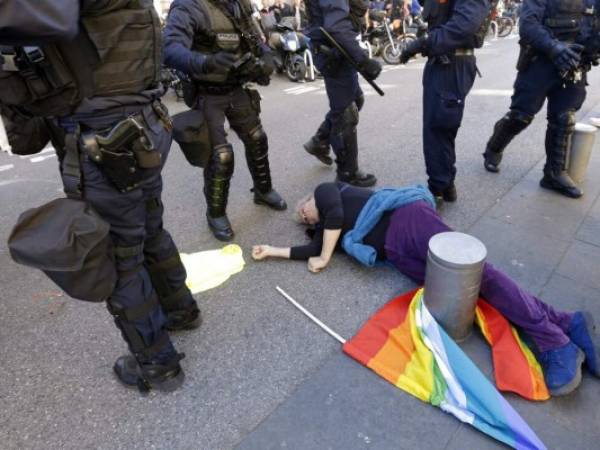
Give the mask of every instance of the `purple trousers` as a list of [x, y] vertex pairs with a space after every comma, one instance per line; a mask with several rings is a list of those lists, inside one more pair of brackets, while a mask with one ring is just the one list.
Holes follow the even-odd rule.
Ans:
[[[539, 351], [546, 351], [566, 345], [570, 340], [566, 334], [573, 317], [572, 313], [558, 311], [522, 289], [507, 275], [487, 262], [484, 267], [480, 292], [482, 297], [499, 311], [511, 322], [527, 333], [533, 340]], [[392, 215], [386, 236], [385, 248], [387, 258], [396, 268], [419, 284], [424, 282], [429, 239], [435, 234], [451, 230], [427, 203], [420, 201], [398, 208]]]

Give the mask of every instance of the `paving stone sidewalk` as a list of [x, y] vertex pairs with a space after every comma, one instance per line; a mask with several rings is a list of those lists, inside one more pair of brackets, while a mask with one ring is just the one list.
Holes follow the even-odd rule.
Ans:
[[[245, 450], [290, 449], [491, 449], [505, 447], [437, 409], [424, 403], [397, 389], [346, 356], [341, 352], [329, 359], [265, 420], [240, 442], [237, 448]], [[600, 176], [600, 143], [596, 142], [584, 187], [586, 193], [582, 199], [572, 200], [541, 189], [538, 184], [544, 161], [542, 161], [480, 218], [468, 231], [482, 240], [488, 248], [489, 260], [505, 270], [525, 288], [556, 307], [572, 310], [586, 308], [600, 319]], [[504, 395], [550, 449], [567, 449], [572, 450], [597, 448], [600, 437], [600, 416], [597, 412], [600, 401], [600, 381], [586, 374], [579, 390], [570, 396], [541, 403], [527, 402], [513, 394]], [[492, 379], [491, 354], [480, 335], [474, 334], [462, 346], [484, 373]]]

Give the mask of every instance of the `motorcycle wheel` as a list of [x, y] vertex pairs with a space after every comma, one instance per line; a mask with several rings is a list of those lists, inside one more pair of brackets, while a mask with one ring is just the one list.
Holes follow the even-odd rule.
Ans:
[[286, 74], [290, 80], [296, 82], [304, 80], [307, 68], [303, 58], [298, 55], [294, 55], [293, 57], [288, 59], [286, 66]]
[[513, 27], [514, 23], [512, 19], [507, 17], [506, 17], [499, 19], [498, 36], [498, 37], [502, 38], [506, 37], [511, 34]]
[[395, 52], [391, 42], [388, 42], [383, 48], [381, 56], [386, 63], [395, 65], [400, 63], [400, 56], [404, 43], [397, 39], [396, 44], [396, 50]]

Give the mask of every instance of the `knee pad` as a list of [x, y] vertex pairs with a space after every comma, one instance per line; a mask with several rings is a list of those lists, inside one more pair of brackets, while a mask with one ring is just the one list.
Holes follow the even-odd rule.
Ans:
[[511, 110], [503, 117], [507, 122], [512, 133], [516, 134], [524, 130], [532, 121], [534, 117], [531, 115], [515, 110]]
[[569, 129], [574, 127], [576, 123], [576, 114], [575, 110], [567, 110], [558, 114], [548, 115], [548, 121], [551, 126], [557, 126], [555, 127], [565, 128]]
[[231, 144], [223, 144], [213, 148], [213, 151], [211, 157], [211, 166], [213, 173], [227, 176], [228, 174], [229, 176], [233, 173], [234, 161], [234, 156], [233, 149]]
[[267, 136], [261, 124], [260, 124], [248, 131], [248, 137], [251, 142], [255, 144], [259, 144], [263, 143], [267, 140]]
[[344, 128], [349, 127], [354, 127], [358, 124], [359, 120], [359, 109], [356, 102], [352, 102], [344, 111], [342, 115], [342, 119], [345, 126]]

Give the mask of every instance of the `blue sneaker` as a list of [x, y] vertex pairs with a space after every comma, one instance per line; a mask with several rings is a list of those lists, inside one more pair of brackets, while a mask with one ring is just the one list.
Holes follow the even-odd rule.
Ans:
[[578, 346], [585, 353], [586, 359], [585, 364], [590, 373], [597, 377], [600, 377], [600, 340], [595, 331], [595, 327], [592, 315], [588, 312], [584, 311], [579, 311], [575, 313], [567, 333], [572, 342]]
[[538, 360], [543, 370], [546, 385], [552, 396], [561, 396], [569, 394], [577, 388], [581, 382], [582, 375], [581, 371], [581, 367], [585, 359], [584, 353], [581, 349], [571, 342], [559, 348], [542, 352], [538, 356]]

